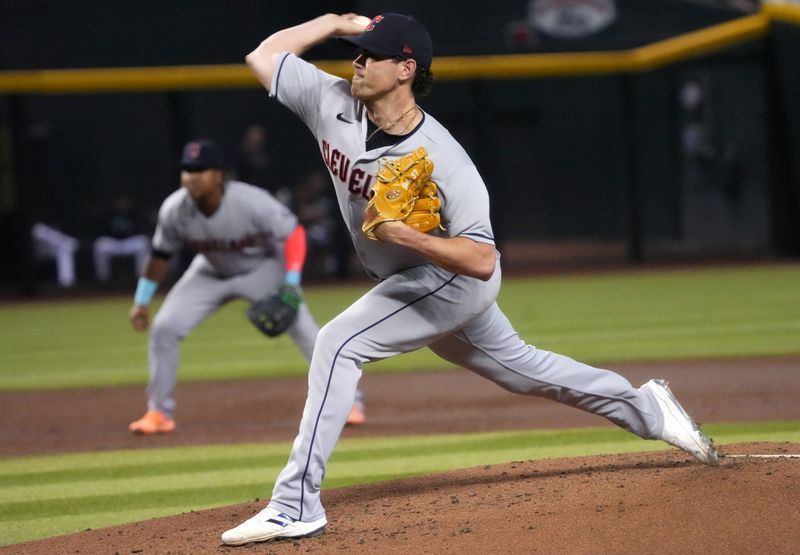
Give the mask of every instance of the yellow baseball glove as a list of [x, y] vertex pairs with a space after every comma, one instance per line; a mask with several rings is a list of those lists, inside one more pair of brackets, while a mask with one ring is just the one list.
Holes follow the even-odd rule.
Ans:
[[395, 160], [381, 159], [376, 182], [372, 190], [372, 195], [365, 212], [362, 230], [370, 239], [378, 240], [374, 233], [374, 228], [379, 224], [386, 221], [401, 221], [418, 231], [426, 233], [438, 227], [442, 229], [440, 217], [441, 204], [436, 183], [430, 180], [434, 166], [423, 146], [411, 153]]

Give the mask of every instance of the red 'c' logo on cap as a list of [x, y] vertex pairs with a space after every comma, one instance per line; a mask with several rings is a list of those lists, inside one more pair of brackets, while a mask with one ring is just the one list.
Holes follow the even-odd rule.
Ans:
[[403, 46], [402, 50], [405, 55], [411, 55], [413, 52], [412, 48], [408, 45], [407, 44]]
[[365, 32], [373, 30], [376, 24], [383, 20], [385, 18], [381, 15], [379, 15], [374, 17], [365, 29]]
[[198, 157], [200, 153], [201, 147], [201, 145], [197, 143], [190, 143], [188, 149], [187, 153], [190, 158], [194, 159]]

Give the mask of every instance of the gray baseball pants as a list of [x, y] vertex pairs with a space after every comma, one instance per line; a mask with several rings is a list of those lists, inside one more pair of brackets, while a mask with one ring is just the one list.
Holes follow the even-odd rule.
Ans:
[[[148, 352], [150, 372], [147, 390], [149, 410], [158, 410], [172, 417], [176, 406], [174, 395], [179, 361], [179, 343], [199, 324], [227, 302], [237, 298], [245, 298], [251, 301], [261, 299], [277, 291], [284, 281], [284, 271], [282, 260], [267, 258], [251, 272], [230, 277], [220, 277], [203, 255], [196, 255], [189, 267], [167, 295], [152, 323]], [[307, 360], [311, 361], [315, 340], [319, 329], [307, 306], [304, 302], [299, 309], [296, 321], [287, 331]]]
[[398, 273], [380, 283], [321, 329], [314, 351], [309, 374], [309, 390], [299, 430], [287, 465], [278, 477], [269, 505], [299, 520], [312, 521], [325, 515], [320, 499], [320, 490], [328, 460], [346, 422], [364, 364], [427, 346], [444, 359], [470, 370], [512, 392], [547, 398], [605, 417], [617, 425], [645, 439], [658, 439], [664, 421], [654, 398], [647, 392], [635, 388], [623, 377], [613, 372], [592, 367], [558, 354], [538, 349], [523, 342], [495, 301], [500, 288], [501, 278], [499, 258], [493, 277], [487, 282], [453, 274], [432, 265], [421, 266]]

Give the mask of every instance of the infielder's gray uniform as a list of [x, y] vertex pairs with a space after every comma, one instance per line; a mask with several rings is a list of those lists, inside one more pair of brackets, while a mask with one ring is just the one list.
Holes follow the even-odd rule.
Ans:
[[468, 155], [443, 126], [428, 114], [414, 131], [396, 145], [364, 152], [368, 117], [363, 105], [351, 96], [349, 82], [327, 74], [292, 54], [283, 54], [276, 67], [269, 93], [297, 114], [313, 132], [333, 181], [342, 214], [366, 271], [381, 282], [321, 329], [315, 348], [309, 376], [309, 394], [288, 465], [279, 476], [269, 505], [298, 520], [313, 521], [325, 515], [318, 495], [328, 459], [345, 423], [364, 364], [427, 346], [443, 358], [476, 373], [513, 392], [544, 397], [597, 414], [646, 439], [658, 438], [664, 420], [651, 393], [634, 388], [624, 377], [524, 343], [495, 302], [502, 281], [498, 256], [494, 275], [486, 282], [439, 269], [409, 249], [366, 239], [360, 227], [380, 157], [398, 158], [424, 146], [434, 164], [432, 179], [437, 183], [442, 201], [442, 223], [447, 231], [434, 231], [442, 236], [459, 236], [494, 245], [489, 215], [489, 199], [484, 183]]
[[[297, 225], [297, 219], [286, 207], [262, 189], [241, 182], [227, 181], [219, 209], [208, 218], [200, 211], [185, 189], [178, 189], [165, 200], [160, 208], [157, 227], [153, 239], [153, 249], [166, 253], [176, 253], [184, 245], [197, 253], [186, 272], [168, 293], [153, 322], [149, 340], [150, 379], [148, 385], [148, 408], [172, 416], [175, 408], [174, 393], [179, 355], [179, 341], [189, 334], [193, 328], [228, 301], [241, 297], [254, 301], [272, 295], [284, 282], [283, 244]], [[287, 331], [309, 362], [319, 328], [304, 302], [299, 308], [297, 319]]]

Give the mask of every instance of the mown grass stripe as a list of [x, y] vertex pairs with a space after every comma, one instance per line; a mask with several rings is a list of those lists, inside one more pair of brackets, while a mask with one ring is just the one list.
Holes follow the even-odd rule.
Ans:
[[[643, 442], [629, 435], [620, 433], [583, 442], [522, 445], [500, 442], [490, 447], [486, 444], [476, 451], [466, 445], [447, 450], [423, 451], [412, 454], [398, 454], [383, 452], [379, 455], [349, 457], [365, 451], [352, 452], [332, 458], [329, 482], [333, 485], [346, 485], [363, 482], [366, 476], [374, 482], [376, 469], [393, 468], [397, 476], [434, 472], [444, 469], [454, 469], [464, 466], [465, 453], [482, 459], [482, 463], [494, 463], [524, 458], [579, 456], [587, 452], [628, 452], [670, 449], [660, 442]], [[146, 480], [137, 477], [84, 483], [80, 490], [72, 483], [45, 485], [11, 486], [4, 489], [4, 503], [53, 499], [81, 498], [86, 495], [111, 495], [122, 491], [128, 493], [159, 492], [170, 488], [173, 492], [193, 490], [200, 483], [209, 486], [236, 487], [242, 483], [255, 483], [273, 479], [284, 466], [280, 465], [255, 467], [246, 470], [231, 471], [227, 464], [211, 472], [172, 474]], [[740, 438], [763, 440], [771, 435], [760, 430], [757, 434], [738, 432]], [[778, 432], [785, 438], [792, 431]], [[800, 431], [795, 431], [795, 436], [800, 440]], [[269, 481], [269, 491], [273, 485]]]
[[228, 503], [245, 501], [259, 495], [269, 497], [272, 485], [265, 480], [231, 485], [226, 484], [218, 486], [196, 484], [193, 488], [164, 489], [139, 492], [121, 491], [115, 494], [87, 495], [63, 499], [55, 498], [5, 503], [0, 504], [0, 522], [8, 520], [20, 520], [23, 515], [25, 519], [41, 519], [59, 515], [77, 515], [85, 512], [102, 513], [137, 507], [141, 509], [169, 505], [193, 508], [203, 505]]
[[[391, 467], [396, 474], [423, 473], [463, 466], [466, 459], [480, 459], [480, 463], [507, 461], [517, 458], [578, 455], [588, 452], [621, 452], [664, 449], [669, 447], [659, 442], [643, 442], [630, 434], [613, 430], [587, 430], [556, 441], [526, 443], [524, 433], [502, 438], [486, 438], [481, 442], [467, 442], [452, 445], [447, 449], [428, 449], [398, 452], [396, 448], [377, 451], [366, 449], [344, 450], [332, 457], [328, 483], [360, 483], [380, 469]], [[227, 464], [221, 464], [214, 470], [199, 474], [192, 472], [178, 473], [172, 464], [172, 473], [147, 479], [135, 476], [88, 482], [78, 485], [69, 483], [44, 485], [12, 486], [5, 488], [4, 502], [0, 504], [0, 518], [31, 510], [38, 514], [37, 503], [53, 504], [58, 511], [59, 503], [70, 503], [75, 507], [81, 506], [83, 498], [88, 498], [90, 505], [100, 503], [103, 499], [124, 496], [135, 500], [137, 496], [144, 495], [176, 497], [183, 491], [190, 499], [200, 483], [204, 489], [237, 488], [243, 483], [265, 483], [279, 473], [283, 462], [270, 466], [253, 467], [233, 472]], [[775, 426], [784, 430], [770, 432], [760, 429], [753, 433], [740, 429], [736, 433], [743, 436], [756, 434], [759, 439], [780, 433], [785, 437], [793, 432], [800, 439], [800, 426]]]
[[45, 472], [78, 468], [89, 470], [106, 468], [110, 465], [144, 465], [155, 462], [164, 463], [182, 463], [189, 459], [196, 463], [211, 459], [217, 459], [221, 461], [248, 456], [257, 457], [267, 457], [279, 455], [287, 456], [291, 442], [274, 442], [270, 443], [243, 443], [234, 445], [209, 445], [182, 447], [146, 448], [110, 451], [0, 458], [0, 477], [10, 473]]
[[[521, 438], [532, 437], [537, 446], [562, 445], [566, 442], [580, 441], [587, 444], [620, 440], [628, 433], [612, 428], [593, 430], [589, 433], [577, 430], [560, 433], [533, 433], [528, 431], [505, 435], [469, 436], [423, 445], [419, 438], [401, 441], [397, 445], [376, 447], [366, 445], [362, 448], [351, 446], [336, 452], [337, 460], [344, 462], [376, 459], [390, 457], [408, 457], [410, 453], [418, 453], [412, 456], [430, 457], [455, 450], [462, 451], [491, 451], [517, 445]], [[143, 479], [175, 474], [176, 461], [164, 462], [149, 461], [88, 468], [77, 467], [51, 471], [22, 471], [0, 475], [0, 487], [55, 484], [105, 480], [120, 480], [132, 477]], [[285, 465], [288, 453], [287, 447], [284, 452], [254, 457], [249, 453], [240, 457], [207, 457], [202, 460], [193, 460], [192, 465], [182, 469], [182, 475], [200, 474], [223, 467], [232, 471]], [[192, 456], [187, 452], [187, 458]]]
[[[8, 474], [0, 477], [0, 487], [40, 486], [54, 484], [105, 481], [117, 481], [131, 479], [147, 480], [175, 474], [176, 466], [174, 462], [154, 462], [90, 469], [80, 469]], [[181, 475], [188, 476], [204, 474], [212, 470], [227, 468], [231, 473], [256, 468], [280, 467], [285, 464], [288, 454], [288, 450], [281, 455], [255, 458], [247, 456], [232, 458], [213, 458], [195, 462], [189, 467], [184, 467], [186, 461], [181, 461], [180, 470]]]
[[[85, 494], [92, 488], [81, 487], [71, 496], [66, 492], [62, 495], [31, 500], [0, 503], [0, 522], [9, 519], [18, 519], [18, 515], [25, 514], [31, 519], [48, 518], [53, 515], [66, 514], [78, 514], [90, 507], [94, 510], [134, 507], [157, 507], [164, 504], [174, 504], [176, 499], [183, 499], [187, 506], [193, 507], [210, 503], [217, 499], [219, 503], [242, 501], [259, 495], [268, 497], [280, 468], [263, 469], [243, 477], [220, 470], [216, 476], [206, 475], [201, 481], [191, 478], [183, 480], [171, 476], [166, 480], [155, 482], [150, 481], [145, 485], [132, 483], [106, 484], [102, 487], [115, 493]], [[433, 456], [386, 457], [356, 462], [331, 461], [326, 487], [336, 487], [459, 468], [465, 465], [465, 453], [451, 451]], [[468, 458], [480, 464], [489, 464], [531, 458], [542, 458], [554, 453], [582, 453], [587, 451], [586, 445], [577, 445], [570, 448], [512, 447], [469, 454]], [[620, 452], [662, 449], [667, 447], [651, 443], [623, 441], [598, 443], [588, 450], [592, 452]], [[164, 487], [173, 479], [184, 483], [184, 487]], [[248, 480], [253, 474], [262, 475], [270, 480]], [[36, 497], [36, 488], [32, 488], [31, 496]]]
[[[283, 467], [285, 460], [275, 465], [252, 466], [246, 469], [232, 469], [226, 464], [202, 473], [190, 472], [177, 472], [172, 465], [172, 473], [144, 478], [133, 475], [104, 480], [82, 481], [79, 489], [76, 483], [33, 484], [8, 486], [4, 488], [3, 500], [0, 504], [0, 516], [4, 506], [18, 502], [56, 499], [60, 500], [73, 499], [79, 502], [84, 496], [116, 495], [123, 491], [127, 495], [168, 490], [175, 491], [187, 491], [197, 488], [197, 483], [207, 486], [236, 486], [243, 482], [254, 482], [275, 478]], [[550, 453], [570, 452], [570, 448], [562, 443], [550, 445], [534, 444], [522, 447], [517, 443], [500, 442], [493, 444], [482, 444], [479, 449], [473, 449], [468, 445], [456, 446], [452, 449], [428, 449], [415, 452], [385, 452], [355, 451], [331, 459], [330, 479], [360, 480], [389, 465], [396, 473], [431, 472], [444, 468], [457, 468], [463, 464], [465, 453], [495, 462], [530, 456], [546, 456]], [[600, 446], [604, 449], [616, 448], [622, 451], [661, 448], [657, 443], [646, 444], [619, 434], [616, 440], [610, 438], [576, 444], [572, 451], [577, 453]]]
[[[126, 450], [92, 453], [39, 456], [0, 459], [0, 478], [9, 474], [21, 475], [62, 470], [67, 471], [77, 468], [88, 470], [104, 470], [110, 465], [121, 468], [132, 465], [148, 465], [157, 461], [161, 463], [180, 463], [190, 458], [195, 465], [212, 459], [227, 463], [243, 457], [262, 458], [277, 456], [287, 458], [291, 442], [271, 443], [252, 443], [232, 445], [220, 445]], [[337, 445], [336, 452], [340, 454], [355, 451], [365, 452], [374, 451], [404, 450], [453, 446], [465, 443], [475, 445], [485, 442], [528, 440], [535, 442], [589, 440], [599, 434], [610, 433], [614, 434], [625, 433], [610, 427], [599, 428], [552, 430], [530, 430], [488, 433], [436, 435], [430, 436], [407, 436], [376, 438], [360, 438], [344, 439]]]
[[[156, 508], [135, 508], [116, 511], [112, 513], [106, 512], [94, 513], [90, 512], [74, 515], [55, 515], [48, 517], [46, 526], [42, 526], [40, 519], [29, 519], [11, 520], [0, 523], [0, 546], [26, 541], [41, 539], [88, 529], [106, 527], [155, 518], [180, 514], [187, 511], [185, 504], [176, 506], [164, 506]], [[212, 507], [197, 507], [191, 510], [197, 510]]]
[[285, 460], [279, 464], [232, 470], [223, 465], [202, 473], [190, 472], [183, 472], [184, 467], [173, 468], [173, 473], [155, 476], [141, 477], [133, 475], [111, 479], [43, 484], [31, 484], [5, 487], [0, 505], [0, 514], [6, 503], [55, 499], [65, 500], [70, 499], [79, 499], [85, 496], [116, 495], [124, 491], [126, 495], [169, 490], [174, 491], [188, 491], [197, 489], [201, 483], [204, 487], [233, 486], [247, 482], [267, 481], [273, 479], [284, 466]]
[[[181, 448], [174, 450], [139, 450], [92, 454], [94, 465], [87, 467], [84, 463], [85, 455], [64, 455], [65, 460], [57, 463], [57, 469], [49, 470], [33, 463], [38, 458], [0, 461], [0, 486], [44, 485], [71, 482], [125, 479], [131, 477], [143, 478], [174, 474], [177, 466], [183, 474], [202, 473], [219, 468], [235, 470], [281, 466], [285, 463], [289, 450], [289, 443], [282, 442], [274, 444], [242, 444], [235, 446], [212, 446]], [[526, 443], [542, 447], [627, 441], [640, 441], [634, 436], [614, 427], [557, 430], [529, 430], [513, 432], [476, 434], [457, 434], [442, 436], [409, 436], [383, 440], [367, 438], [343, 440], [334, 453], [335, 460], [345, 462], [393, 457], [407, 457], [411, 452], [426, 457], [453, 451], [490, 451]], [[746, 431], [749, 427], [763, 433], [795, 431], [800, 427], [800, 421], [748, 424], [736, 424], [738, 430]], [[706, 429], [717, 430], [717, 426], [712, 425]], [[190, 459], [191, 467], [184, 466]], [[724, 424], [720, 431], [725, 434]], [[48, 457], [42, 461], [47, 465]], [[55, 464], [56, 459], [48, 459]]]

